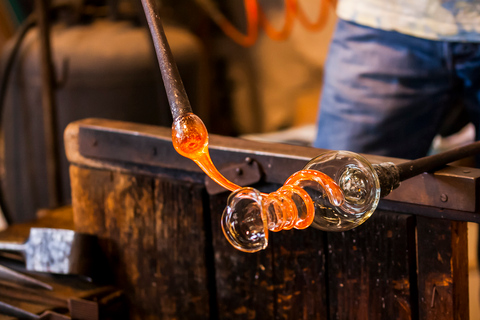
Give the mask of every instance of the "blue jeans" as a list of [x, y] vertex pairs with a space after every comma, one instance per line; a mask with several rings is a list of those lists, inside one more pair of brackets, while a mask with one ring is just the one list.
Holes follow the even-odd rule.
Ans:
[[450, 109], [460, 102], [468, 109], [470, 120], [477, 129], [477, 138], [480, 121], [480, 43], [458, 43], [426, 40], [394, 32], [379, 30], [344, 21], [339, 19], [330, 49], [325, 69], [325, 76], [318, 122], [318, 130], [314, 147], [349, 151], [411, 159], [425, 156], [433, 140]]

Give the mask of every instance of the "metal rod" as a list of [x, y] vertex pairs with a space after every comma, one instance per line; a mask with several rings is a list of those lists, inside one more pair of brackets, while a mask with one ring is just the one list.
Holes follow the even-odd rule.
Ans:
[[38, 22], [40, 38], [41, 53], [42, 97], [43, 120], [46, 155], [47, 188], [48, 188], [49, 206], [54, 207], [58, 206], [60, 193], [59, 184], [58, 147], [57, 139], [56, 112], [54, 84], [54, 74], [53, 69], [50, 38], [49, 11], [48, 0], [35, 0], [37, 18]]
[[38, 287], [49, 290], [53, 290], [52, 286], [44, 282], [23, 274], [2, 265], [0, 265], [0, 278], [16, 283], [27, 286]]
[[192, 109], [182, 81], [173, 57], [172, 53], [165, 35], [160, 16], [155, 13], [155, 0], [141, 0], [153, 41], [157, 58], [162, 76], [172, 115], [174, 119], [187, 113], [192, 113]]
[[444, 152], [410, 161], [397, 165], [399, 172], [399, 177], [400, 181], [403, 181], [419, 174], [441, 168], [449, 163], [475, 155], [480, 154], [480, 141], [479, 141]]
[[2, 301], [0, 301], [0, 314], [13, 317], [20, 319], [25, 319], [29, 320], [31, 319], [35, 320], [40, 318], [39, 316], [29, 312], [25, 310]]

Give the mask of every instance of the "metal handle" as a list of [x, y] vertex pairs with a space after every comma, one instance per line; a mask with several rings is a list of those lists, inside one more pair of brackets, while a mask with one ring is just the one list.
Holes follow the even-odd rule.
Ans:
[[396, 165], [392, 163], [388, 162], [373, 165], [374, 168], [378, 176], [381, 187], [381, 197], [384, 197], [399, 186], [401, 181], [403, 181], [425, 172], [433, 171], [442, 167], [452, 162], [472, 156], [476, 155], [480, 153], [480, 141], [479, 141], [444, 152], [437, 154], [409, 161]]
[[26, 250], [26, 245], [25, 243], [9, 242], [5, 242], [0, 242], [0, 251], [17, 252], [24, 254]]
[[21, 319], [33, 320], [40, 319], [40, 317], [39, 316], [22, 309], [11, 305], [7, 303], [0, 301], [0, 314], [15, 317]]
[[52, 286], [46, 283], [13, 270], [2, 265], [0, 265], [0, 277], [1, 279], [27, 286], [38, 287], [49, 290], [53, 290]]
[[419, 174], [441, 168], [449, 163], [472, 156], [480, 153], [480, 141], [479, 141], [444, 152], [410, 161], [397, 165], [400, 181], [403, 181]]
[[174, 120], [178, 117], [193, 112], [182, 81], [173, 57], [172, 53], [165, 35], [161, 20], [159, 15], [155, 13], [154, 1], [150, 0], [141, 0], [153, 41], [157, 58], [162, 76], [172, 115]]

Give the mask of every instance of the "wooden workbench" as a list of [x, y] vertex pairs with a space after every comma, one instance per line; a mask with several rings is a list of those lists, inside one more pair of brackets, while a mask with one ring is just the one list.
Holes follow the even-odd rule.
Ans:
[[[101, 236], [116, 282], [129, 296], [132, 319], [436, 319], [468, 319], [467, 221], [478, 222], [478, 185], [480, 169], [449, 167], [432, 174], [424, 174], [406, 181], [386, 199], [381, 200], [379, 208], [367, 222], [354, 230], [338, 233], [327, 233], [312, 228], [271, 233], [268, 249], [253, 254], [241, 253], [229, 245], [221, 231], [220, 220], [228, 192], [209, 194], [204, 186], [209, 183], [193, 162], [178, 155], [172, 147], [169, 128], [95, 119], [88, 119], [73, 123], [66, 129], [65, 140], [70, 169], [75, 229]], [[213, 161], [219, 168], [245, 166], [245, 157], [255, 162], [262, 174], [256, 186], [265, 190], [277, 188], [289, 176], [322, 150], [303, 147], [253, 142], [232, 138], [212, 136], [210, 146]], [[393, 161], [398, 163], [404, 160], [367, 156], [371, 162]]]

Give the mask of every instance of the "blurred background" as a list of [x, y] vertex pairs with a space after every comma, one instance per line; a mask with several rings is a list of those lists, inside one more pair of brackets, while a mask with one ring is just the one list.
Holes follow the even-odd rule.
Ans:
[[[67, 163], [64, 155], [62, 134], [68, 122], [87, 117], [99, 117], [168, 126], [172, 121], [140, 2], [135, 0], [0, 0], [0, 40], [3, 95], [1, 95], [4, 142], [2, 181], [7, 220], [17, 222], [34, 219], [37, 209], [70, 203], [70, 195]], [[287, 16], [289, 12], [283, 1], [269, 0], [257, 1], [264, 19], [271, 29], [282, 33], [280, 39], [266, 33], [260, 20], [254, 40], [246, 46], [224, 32], [214, 14], [220, 14], [239, 33], [247, 35], [252, 17], [251, 1], [160, 0], [157, 4], [165, 25], [166, 32], [194, 111], [203, 119], [210, 133], [263, 138], [262, 134], [300, 127], [298, 134], [287, 136], [300, 143], [307, 143], [313, 136], [322, 79], [322, 70], [335, 20], [333, 4], [316, 0], [301, 0], [298, 4], [308, 22], [322, 21], [313, 28]], [[42, 34], [38, 12], [45, 15], [49, 32], [47, 40]], [[45, 53], [46, 42], [50, 52]]]

